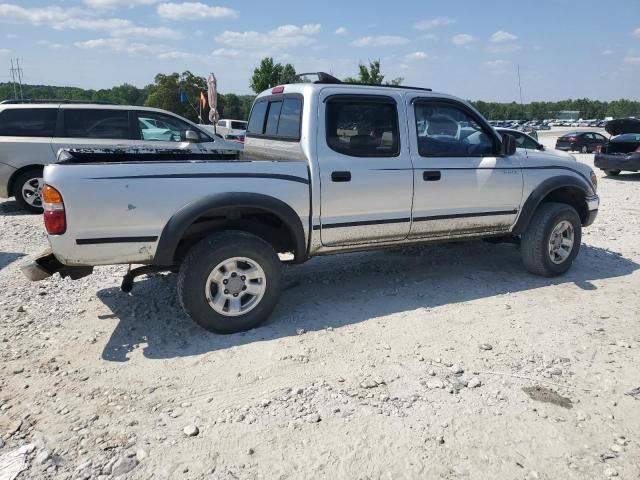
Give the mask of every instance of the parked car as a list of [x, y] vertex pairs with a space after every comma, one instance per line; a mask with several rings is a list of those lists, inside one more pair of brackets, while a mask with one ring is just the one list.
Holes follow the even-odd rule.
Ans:
[[237, 141], [244, 142], [246, 133], [247, 123], [246, 121], [227, 119], [220, 119], [216, 125], [216, 131], [222, 135], [225, 139]]
[[237, 143], [216, 138], [190, 121], [166, 111], [153, 108], [99, 104], [49, 103], [44, 104], [30, 103], [26, 104], [0, 104], [0, 198], [15, 197], [17, 204], [23, 209], [37, 214], [43, 211], [41, 194], [43, 166], [56, 161], [57, 152], [63, 148], [101, 148], [123, 146], [142, 148], [147, 147], [161, 147], [183, 149], [191, 151], [223, 150], [237, 155], [240, 148]]
[[512, 135], [499, 135], [472, 105], [455, 97], [417, 88], [345, 84], [326, 74], [319, 74], [318, 82], [279, 86], [258, 95], [251, 110], [242, 161], [190, 161], [198, 156], [175, 153], [171, 162], [155, 162], [161, 152], [121, 156], [121, 163], [102, 163], [104, 152], [73, 151], [60, 153], [64, 161], [45, 167], [45, 222], [51, 249], [23, 267], [23, 272], [34, 281], [58, 273], [77, 278], [89, 274], [94, 265], [144, 264], [124, 277], [123, 290], [131, 290], [134, 276], [157, 271], [178, 270], [177, 293], [184, 310], [201, 326], [214, 332], [229, 333], [253, 328], [268, 318], [284, 288], [279, 254], [289, 253], [293, 263], [301, 263], [315, 256], [424, 243], [491, 237], [520, 243], [524, 267], [537, 275], [554, 276], [567, 272], [579, 251], [582, 227], [592, 224], [598, 211], [597, 177], [585, 164], [518, 149]]
[[607, 143], [603, 144], [597, 152], [594, 159], [594, 165], [602, 170], [609, 176], [617, 176], [623, 171], [640, 171], [640, 120], [628, 118], [630, 119], [618, 119], [607, 122], [605, 130], [613, 136]]
[[575, 157], [565, 151], [553, 149], [548, 149], [535, 138], [526, 133], [510, 129], [496, 128], [496, 131], [500, 134], [508, 134], [514, 137], [517, 148], [522, 148], [526, 150], [536, 151], [536, 157], [541, 157], [537, 152], [543, 152], [547, 155], [557, 157], [562, 159], [576, 161]]
[[572, 151], [577, 151], [583, 153], [591, 153], [595, 152], [597, 146], [606, 143], [607, 139], [604, 135], [596, 132], [580, 131], [572, 131], [561, 136], [557, 139], [555, 148], [559, 150]]

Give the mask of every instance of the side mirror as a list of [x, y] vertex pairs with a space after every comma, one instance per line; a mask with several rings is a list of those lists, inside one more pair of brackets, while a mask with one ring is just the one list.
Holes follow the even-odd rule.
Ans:
[[188, 141], [197, 141], [199, 140], [199, 136], [196, 131], [190, 130], [186, 130], [185, 133], [185, 139]]
[[516, 140], [512, 135], [504, 133], [502, 136], [502, 142], [501, 155], [506, 156], [510, 156], [516, 153]]

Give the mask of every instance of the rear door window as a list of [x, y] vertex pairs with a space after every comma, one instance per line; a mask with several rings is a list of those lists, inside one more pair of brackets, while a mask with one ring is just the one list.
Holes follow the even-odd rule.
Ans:
[[89, 109], [64, 109], [64, 137], [69, 138], [121, 139], [130, 139], [129, 119], [127, 110]]
[[338, 95], [334, 97], [329, 97], [326, 103], [326, 138], [327, 144], [332, 150], [345, 155], [357, 157], [391, 157], [399, 155], [400, 149], [397, 107], [394, 99], [390, 97], [361, 96], [349, 95], [342, 96]]
[[53, 137], [56, 125], [57, 108], [12, 108], [0, 112], [0, 136], [35, 137]]

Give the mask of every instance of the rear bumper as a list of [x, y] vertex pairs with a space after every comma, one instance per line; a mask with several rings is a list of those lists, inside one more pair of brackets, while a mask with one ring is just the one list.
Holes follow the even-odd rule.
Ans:
[[635, 171], [640, 170], [640, 153], [634, 153], [624, 154], [607, 154], [599, 153], [595, 155], [594, 162], [595, 167], [605, 170], [620, 170]]
[[20, 266], [21, 271], [30, 281], [42, 281], [58, 272], [63, 278], [67, 276], [74, 280], [90, 275], [93, 271], [93, 267], [87, 266], [67, 266], [58, 261], [50, 248], [31, 258]]

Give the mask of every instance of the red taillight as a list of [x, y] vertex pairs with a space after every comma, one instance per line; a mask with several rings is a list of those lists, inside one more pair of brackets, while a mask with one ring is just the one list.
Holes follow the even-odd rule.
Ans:
[[640, 153], [640, 146], [638, 146], [635, 150], [636, 153]]
[[571, 143], [575, 143], [577, 141], [576, 137], [571, 137], [567, 140]]
[[42, 190], [42, 195], [44, 211], [44, 222], [47, 233], [51, 235], [60, 235], [66, 233], [66, 215], [63, 200], [61, 194], [54, 188], [45, 184]]
[[272, 89], [272, 94], [279, 94], [283, 93], [284, 89], [284, 86], [278, 86], [273, 88]]

